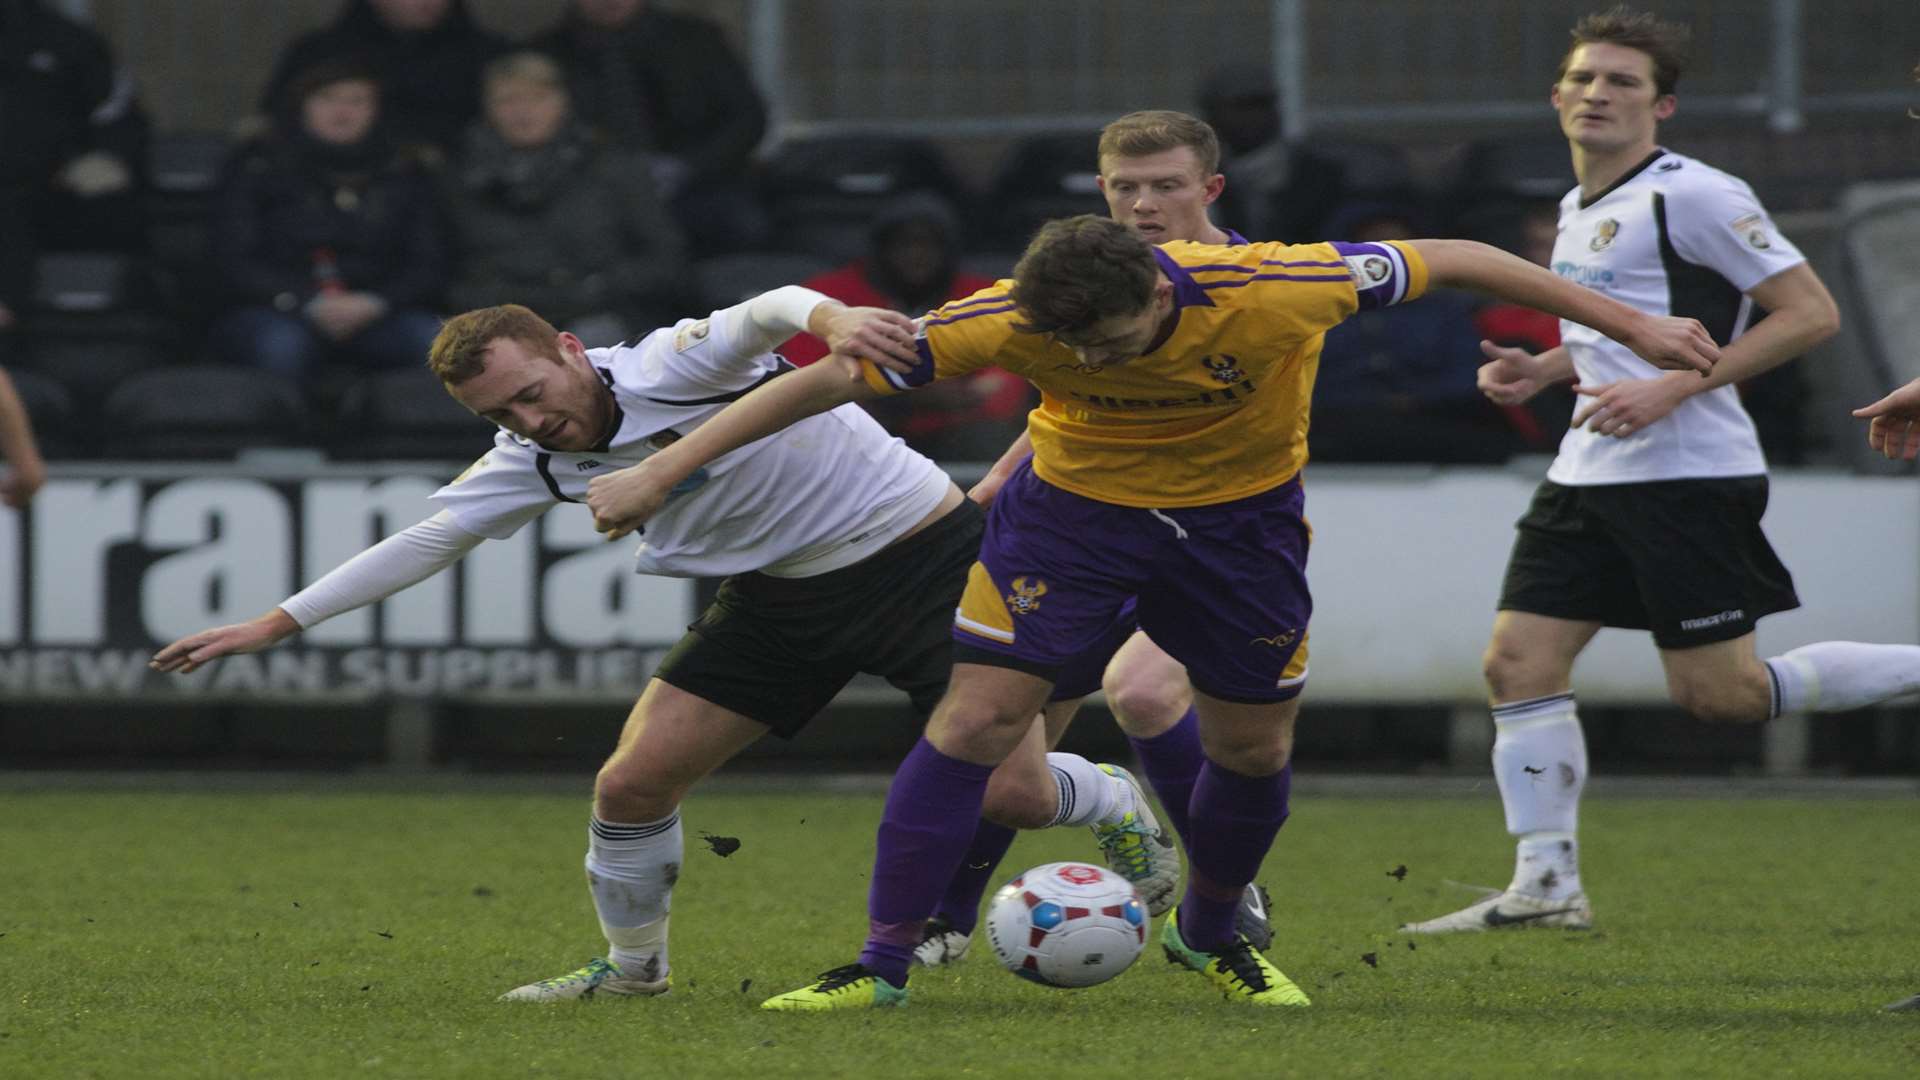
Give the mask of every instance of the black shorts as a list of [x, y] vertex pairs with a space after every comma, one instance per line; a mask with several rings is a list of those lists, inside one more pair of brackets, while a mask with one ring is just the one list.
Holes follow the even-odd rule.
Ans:
[[980, 546], [985, 517], [974, 502], [967, 500], [923, 530], [850, 566], [811, 577], [785, 578], [750, 572], [725, 578], [714, 600], [662, 662], [654, 675], [671, 685], [769, 726], [776, 735], [790, 738], [831, 701], [857, 672], [879, 675], [908, 694], [917, 710], [928, 714], [944, 692], [951, 670], [951, 630], [954, 613]]
[[1542, 482], [1527, 513], [1519, 520], [1498, 608], [1622, 628], [1650, 630], [1662, 649], [1688, 648], [1736, 638], [1752, 631], [1760, 617], [1800, 606], [1791, 578], [1759, 527], [1770, 492], [1766, 476], [1582, 486]]

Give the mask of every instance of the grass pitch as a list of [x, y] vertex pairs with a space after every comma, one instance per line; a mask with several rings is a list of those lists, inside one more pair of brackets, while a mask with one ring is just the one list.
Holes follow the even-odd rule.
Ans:
[[[1913, 800], [1590, 800], [1583, 814], [1584, 868], [1599, 920], [1594, 933], [1533, 930], [1432, 940], [1393, 933], [1399, 920], [1439, 914], [1474, 898], [1442, 879], [1504, 883], [1511, 855], [1496, 800], [1301, 797], [1264, 874], [1276, 906], [1275, 961], [1315, 999], [1310, 1010], [1252, 1010], [1213, 998], [1199, 978], [1167, 966], [1154, 946], [1120, 979], [1085, 991], [1045, 991], [1001, 972], [982, 939], [960, 968], [917, 975], [907, 1010], [818, 1016], [763, 1013], [757, 1003], [855, 955], [864, 930], [864, 899], [878, 795], [700, 792], [684, 808], [689, 850], [675, 905], [672, 996], [548, 1007], [495, 1004], [501, 990], [575, 967], [603, 949], [582, 879], [586, 782], [579, 797], [485, 794], [252, 794], [72, 793], [0, 795], [0, 1077], [860, 1077], [1056, 1075], [1116, 1077], [1913, 1076], [1920, 1073], [1920, 1013], [1881, 1013], [1880, 1004], [1920, 991], [1920, 817]], [[1023, 837], [1003, 870], [1092, 854], [1080, 829]], [[730, 857], [717, 856], [701, 833], [742, 841]]]

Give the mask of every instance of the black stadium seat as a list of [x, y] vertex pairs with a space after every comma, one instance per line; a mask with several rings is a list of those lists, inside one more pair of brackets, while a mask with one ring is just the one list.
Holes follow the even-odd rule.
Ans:
[[1105, 214], [1108, 208], [1098, 186], [1098, 129], [1027, 136], [1015, 142], [997, 170], [987, 203], [990, 210], [989, 236], [985, 238], [990, 245], [1013, 251], [1024, 250], [1034, 230], [1046, 220], [1086, 213]]
[[49, 460], [75, 457], [87, 434], [76, 421], [72, 395], [59, 382], [44, 374], [27, 369], [9, 368], [7, 372], [33, 427], [41, 455]]
[[198, 364], [147, 371], [127, 378], [107, 397], [101, 414], [101, 456], [115, 460], [225, 459], [249, 449], [306, 445], [308, 425], [306, 405], [295, 385], [276, 375], [250, 368], [209, 364]]
[[431, 373], [423, 368], [371, 374], [350, 385], [341, 400], [332, 430], [328, 433], [331, 456], [345, 460], [426, 459], [440, 461], [466, 461], [479, 457], [491, 444], [495, 426], [481, 420], [454, 400]]
[[782, 143], [768, 156], [762, 172], [766, 201], [773, 219], [774, 241], [781, 249], [816, 254], [838, 262], [864, 254], [870, 220], [879, 208], [899, 196], [912, 191], [931, 191], [958, 205], [964, 195], [937, 146], [921, 138], [875, 134], [842, 134], [803, 138]]
[[695, 263], [692, 270], [695, 289], [704, 312], [731, 306], [766, 291], [784, 285], [801, 283], [834, 267], [835, 263], [819, 256], [786, 252], [744, 252], [707, 258]]

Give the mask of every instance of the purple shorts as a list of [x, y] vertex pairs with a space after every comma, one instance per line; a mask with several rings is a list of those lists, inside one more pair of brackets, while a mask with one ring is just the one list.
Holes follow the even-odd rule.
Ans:
[[990, 504], [985, 537], [955, 619], [956, 661], [1009, 667], [1062, 683], [1092, 655], [1109, 656], [1126, 635], [1116, 636], [1131, 602], [1141, 628], [1165, 651], [1186, 666], [1195, 689], [1214, 697], [1244, 703], [1280, 702], [1297, 696], [1305, 683], [1307, 627], [1312, 607], [1305, 572], [1310, 532], [1302, 516], [1304, 495], [1297, 478], [1261, 494], [1220, 504], [1163, 510], [1124, 507], [1072, 494], [1041, 481], [1025, 463]]

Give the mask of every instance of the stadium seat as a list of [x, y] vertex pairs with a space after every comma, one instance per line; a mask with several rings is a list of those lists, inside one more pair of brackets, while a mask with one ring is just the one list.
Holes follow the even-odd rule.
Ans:
[[152, 257], [152, 276], [160, 301], [197, 337], [211, 319], [214, 291], [207, 288], [214, 194], [233, 146], [222, 133], [182, 132], [155, 135], [149, 153], [150, 182], [145, 201], [148, 221], [148, 244]]
[[992, 183], [987, 204], [990, 209], [987, 243], [1014, 251], [1023, 250], [1035, 229], [1046, 220], [1085, 213], [1105, 214], [1107, 207], [1099, 189], [1096, 159], [1099, 131], [1091, 130], [1033, 135], [1017, 140], [1007, 152]]
[[328, 440], [332, 457], [347, 460], [422, 459], [465, 462], [477, 457], [490, 446], [493, 428], [457, 403], [434, 377], [423, 368], [371, 374], [350, 385], [342, 397]]
[[865, 252], [869, 224], [876, 210], [888, 201], [912, 191], [932, 191], [959, 205], [964, 194], [939, 149], [926, 139], [878, 134], [840, 134], [789, 140], [775, 148], [764, 163], [763, 178], [765, 195], [773, 221], [775, 242], [783, 249], [817, 254], [837, 262], [857, 257]]
[[249, 449], [306, 445], [308, 428], [305, 402], [295, 385], [275, 375], [250, 368], [205, 364], [197, 364], [143, 372], [126, 378], [107, 398], [103, 407], [101, 456], [122, 460], [225, 459]]
[[104, 399], [113, 389], [131, 376], [165, 367], [169, 359], [165, 349], [153, 341], [131, 337], [51, 332], [42, 324], [37, 324], [20, 355], [19, 367], [33, 371], [62, 385], [83, 406], [82, 413], [91, 411], [90, 406]]
[[54, 251], [39, 256], [35, 263], [33, 302], [37, 309], [53, 312], [94, 314], [124, 309], [140, 298], [138, 260], [128, 254], [117, 252]]
[[834, 262], [815, 255], [784, 252], [747, 252], [706, 258], [693, 265], [694, 286], [703, 310], [716, 310], [736, 304], [758, 294], [783, 285], [801, 283], [834, 267]]
[[57, 381], [42, 373], [28, 369], [10, 368], [7, 373], [12, 382], [33, 427], [37, 443], [44, 458], [58, 459], [76, 457], [84, 428], [76, 422], [72, 395]]
[[1515, 136], [1478, 140], [1468, 144], [1463, 156], [1459, 190], [1474, 199], [1485, 196], [1560, 198], [1576, 185], [1569, 149], [1563, 135]]

